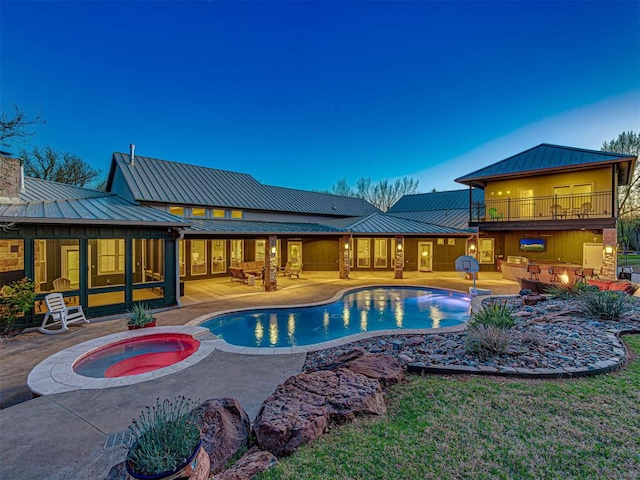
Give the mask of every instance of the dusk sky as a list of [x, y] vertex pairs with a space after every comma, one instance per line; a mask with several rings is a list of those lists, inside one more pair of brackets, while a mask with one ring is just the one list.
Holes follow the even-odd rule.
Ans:
[[127, 152], [131, 142], [140, 155], [248, 173], [265, 184], [324, 191], [343, 177], [353, 184], [363, 175], [376, 181], [406, 176], [419, 179], [421, 192], [465, 188], [453, 179], [544, 142], [600, 150], [601, 144], [626, 130], [640, 131], [640, 2], [430, 2], [152, 2], [11, 2], [0, 2], [0, 98], [3, 112], [14, 104], [34, 115], [41, 109], [46, 120], [30, 143], [76, 154], [107, 174], [112, 152]]

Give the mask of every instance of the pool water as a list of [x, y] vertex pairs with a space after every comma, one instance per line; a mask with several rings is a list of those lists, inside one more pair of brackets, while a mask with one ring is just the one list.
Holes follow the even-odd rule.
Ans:
[[170, 333], [166, 334], [154, 334], [126, 340], [107, 345], [84, 355], [74, 362], [73, 367], [74, 372], [87, 377], [98, 378], [113, 378], [141, 374], [171, 365], [183, 360], [198, 350], [200, 342], [189, 335], [183, 334]]
[[346, 294], [335, 303], [306, 307], [252, 310], [232, 313], [212, 318], [201, 325], [230, 344], [251, 347], [284, 347], [309, 345], [332, 340], [359, 333], [383, 330], [439, 328], [458, 325], [468, 320], [471, 299], [469, 295], [442, 289], [418, 287], [376, 287], [356, 290]]

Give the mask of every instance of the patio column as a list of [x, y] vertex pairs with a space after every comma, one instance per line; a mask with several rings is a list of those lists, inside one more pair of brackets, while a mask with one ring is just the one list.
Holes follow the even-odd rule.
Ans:
[[394, 274], [394, 279], [403, 279], [404, 255], [404, 240], [402, 236], [396, 236], [395, 239], [396, 249], [395, 253]]
[[278, 263], [277, 261], [277, 237], [274, 235], [270, 235], [267, 242], [268, 248], [265, 256], [264, 285], [265, 291], [277, 291], [277, 286]]
[[611, 228], [609, 229], [603, 229], [603, 233], [602, 237], [603, 245], [602, 272], [600, 276], [602, 279], [609, 280], [617, 280], [617, 228]]
[[350, 279], [350, 259], [351, 255], [350, 246], [350, 235], [343, 235], [339, 241], [339, 279]]

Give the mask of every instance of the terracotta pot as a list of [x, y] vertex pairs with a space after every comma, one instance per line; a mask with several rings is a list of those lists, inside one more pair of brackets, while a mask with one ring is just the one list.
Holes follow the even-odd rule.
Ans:
[[173, 470], [154, 475], [149, 475], [137, 474], [130, 469], [128, 461], [126, 464], [126, 469], [130, 479], [147, 480], [175, 480], [179, 479], [200, 480], [205, 480], [209, 478], [210, 468], [210, 461], [209, 456], [202, 446], [202, 441], [200, 441], [197, 447], [186, 463]]
[[154, 318], [152, 322], [149, 323], [142, 326], [136, 325], [128, 325], [128, 330], [138, 329], [142, 328], [146, 328], [155, 327], [156, 325], [156, 319]]

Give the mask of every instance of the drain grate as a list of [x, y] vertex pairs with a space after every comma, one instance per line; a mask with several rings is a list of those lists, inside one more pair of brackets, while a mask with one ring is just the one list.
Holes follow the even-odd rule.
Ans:
[[108, 435], [104, 445], [104, 450], [109, 449], [121, 445], [129, 440], [130, 434], [129, 430], [125, 430]]

